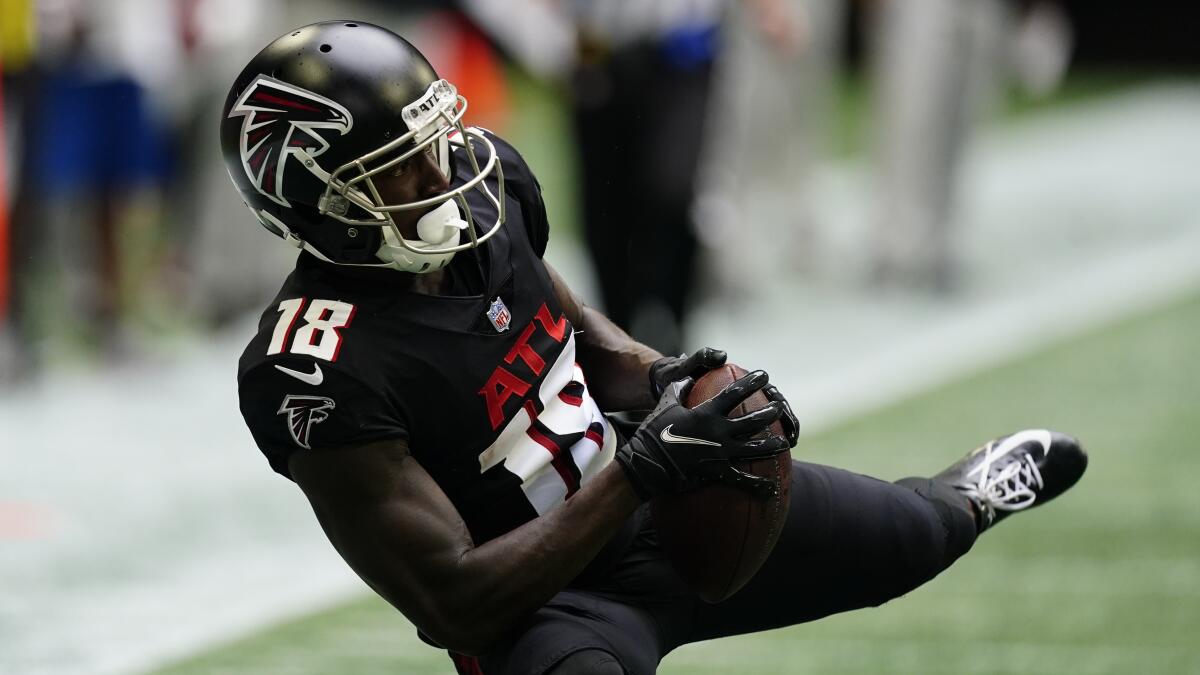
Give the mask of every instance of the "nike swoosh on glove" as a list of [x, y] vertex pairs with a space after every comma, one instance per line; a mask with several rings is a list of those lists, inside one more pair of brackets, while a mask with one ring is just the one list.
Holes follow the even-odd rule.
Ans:
[[715, 396], [694, 408], [682, 404], [695, 381], [690, 377], [671, 383], [660, 398], [658, 404], [628, 441], [617, 449], [616, 458], [625, 471], [635, 491], [644, 500], [660, 494], [686, 491], [716, 481], [727, 482], [752, 491], [758, 488], [753, 477], [732, 467], [732, 462], [768, 458], [786, 451], [792, 446], [788, 439], [772, 435], [761, 439], [751, 438], [784, 415], [786, 402], [773, 401], [762, 409], [731, 419], [726, 416], [753, 393], [768, 385], [768, 375], [762, 371], [755, 371], [731, 383]]

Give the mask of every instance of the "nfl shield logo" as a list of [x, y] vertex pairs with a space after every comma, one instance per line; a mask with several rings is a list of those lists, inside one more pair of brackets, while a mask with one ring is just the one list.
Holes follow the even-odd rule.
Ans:
[[504, 332], [510, 328], [511, 314], [499, 296], [491, 304], [486, 314], [492, 324], [498, 332]]

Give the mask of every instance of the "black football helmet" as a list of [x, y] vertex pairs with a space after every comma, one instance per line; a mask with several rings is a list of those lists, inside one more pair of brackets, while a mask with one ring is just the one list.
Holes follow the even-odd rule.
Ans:
[[[415, 273], [444, 268], [455, 252], [480, 245], [497, 231], [504, 218], [504, 180], [494, 145], [483, 133], [462, 123], [467, 103], [450, 82], [440, 79], [425, 57], [405, 39], [381, 27], [357, 21], [338, 20], [306, 25], [276, 39], [251, 60], [232, 85], [223, 110], [220, 135], [227, 171], [248, 207], [268, 231], [330, 263], [385, 267]], [[429, 153], [452, 184], [450, 190], [433, 197], [405, 203], [385, 203], [371, 178], [400, 168], [402, 163], [421, 152]], [[466, 196], [471, 189], [479, 192], [497, 209], [494, 223], [475, 224]], [[427, 211], [417, 222], [417, 239], [406, 238], [393, 220], [392, 212], [418, 209]], [[495, 174], [495, 193], [484, 179]], [[476, 153], [481, 146], [488, 154], [482, 163]]]

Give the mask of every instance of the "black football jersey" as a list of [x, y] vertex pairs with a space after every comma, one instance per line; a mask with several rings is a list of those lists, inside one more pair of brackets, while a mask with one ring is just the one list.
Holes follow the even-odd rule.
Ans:
[[[548, 226], [539, 187], [526, 164], [512, 147], [493, 135], [504, 173], [506, 221], [484, 245], [482, 294], [429, 296], [386, 283], [400, 273], [384, 270], [351, 274], [302, 252], [296, 267], [261, 318], [258, 332], [241, 357], [238, 376], [241, 412], [257, 444], [275, 470], [288, 477], [288, 458], [297, 451], [330, 451], [384, 439], [406, 439], [412, 453], [456, 506], [478, 544], [502, 534], [564, 502], [613, 458], [616, 442], [614, 431], [590, 395], [575, 356], [575, 335], [557, 300], [543, 262]], [[492, 222], [496, 211], [485, 200], [468, 197], [477, 222]], [[479, 264], [472, 250], [458, 253], [448, 268], [453, 273]], [[495, 194], [495, 177], [487, 178]]]

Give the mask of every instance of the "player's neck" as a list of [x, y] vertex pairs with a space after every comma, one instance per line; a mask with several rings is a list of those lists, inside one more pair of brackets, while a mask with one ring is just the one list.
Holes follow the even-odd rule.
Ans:
[[445, 293], [446, 289], [446, 283], [448, 280], [445, 269], [441, 269], [422, 274], [414, 274], [411, 283], [409, 290], [416, 293], [427, 295], [441, 295]]
[[358, 284], [365, 284], [383, 289], [408, 290], [420, 281], [421, 276], [379, 266], [340, 265], [320, 260], [308, 252], [301, 252], [297, 264], [299, 269], [331, 279]]
[[320, 274], [360, 283], [365, 283], [381, 289], [391, 289], [427, 295], [449, 295], [481, 292], [474, 288], [483, 284], [478, 268], [473, 268], [474, 274], [466, 283], [467, 292], [464, 288], [455, 289], [456, 285], [454, 276], [450, 272], [449, 267], [421, 274], [416, 274], [379, 267], [368, 267], [332, 264], [319, 260], [307, 253], [301, 253], [300, 266]]

